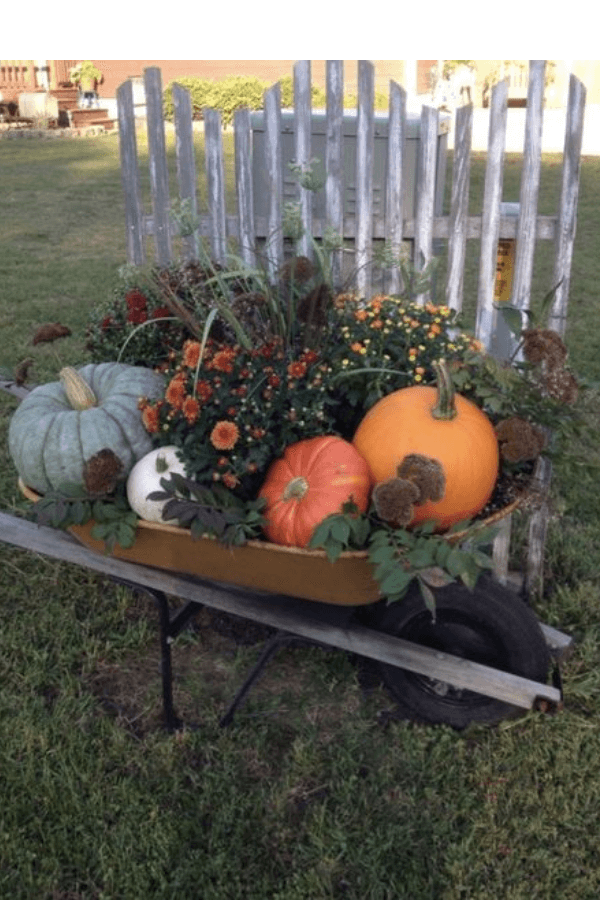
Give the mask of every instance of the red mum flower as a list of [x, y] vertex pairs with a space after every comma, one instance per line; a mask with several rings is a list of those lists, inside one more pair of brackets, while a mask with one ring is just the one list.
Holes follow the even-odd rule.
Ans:
[[288, 373], [291, 377], [298, 378], [303, 376], [306, 372], [307, 366], [304, 361], [296, 361], [289, 364], [287, 368]]
[[197, 394], [202, 402], [207, 402], [212, 395], [213, 389], [209, 382], [203, 380], [198, 382], [196, 389]]
[[222, 477], [222, 481], [228, 489], [234, 489], [239, 483], [239, 479], [236, 475], [231, 472], [226, 472]]
[[125, 301], [129, 310], [137, 312], [147, 311], [147, 298], [137, 289], [133, 289], [126, 294]]
[[146, 310], [139, 310], [133, 309], [128, 313], [127, 318], [127, 322], [131, 324], [141, 324], [147, 321], [148, 317]]
[[234, 447], [239, 437], [239, 431], [234, 422], [223, 420], [215, 425], [210, 434], [210, 440], [215, 449], [220, 450], [229, 450]]
[[155, 319], [166, 318], [171, 316], [171, 311], [167, 306], [163, 306], [155, 309], [152, 313], [152, 318]]

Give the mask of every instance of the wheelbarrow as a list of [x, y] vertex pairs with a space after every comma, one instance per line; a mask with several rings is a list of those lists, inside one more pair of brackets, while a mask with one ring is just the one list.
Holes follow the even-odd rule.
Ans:
[[[388, 603], [373, 578], [366, 552], [346, 552], [333, 564], [323, 551], [280, 547], [259, 540], [231, 549], [210, 538], [193, 539], [188, 529], [140, 521], [136, 541], [130, 549], [117, 546], [110, 557], [91, 533], [93, 523], [70, 528], [71, 536], [0, 513], [0, 540], [87, 567], [151, 596], [159, 610], [165, 723], [171, 732], [182, 724], [174, 710], [171, 643], [203, 606], [275, 629], [220, 722], [227, 725], [276, 650], [299, 639], [337, 648], [374, 662], [387, 689], [407, 718], [462, 728], [473, 722], [494, 723], [528, 709], [555, 710], [563, 704], [559, 662], [571, 648], [570, 637], [541, 623], [522, 597], [490, 576], [481, 576], [474, 591], [456, 583], [436, 590], [436, 617], [425, 607], [418, 586], [397, 603]], [[168, 598], [178, 597], [184, 603], [174, 611]], [[37, 496], [22, 488], [32, 501]]]

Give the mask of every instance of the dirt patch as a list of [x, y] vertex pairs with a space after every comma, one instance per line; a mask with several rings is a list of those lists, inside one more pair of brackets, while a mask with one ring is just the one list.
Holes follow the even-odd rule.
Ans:
[[[252, 715], [276, 716], [283, 720], [299, 715], [323, 729], [324, 740], [335, 732], [336, 722], [355, 713], [361, 700], [380, 688], [377, 675], [366, 661], [352, 661], [340, 651], [321, 647], [299, 640], [280, 647], [252, 688], [249, 703], [240, 708], [237, 717]], [[273, 630], [240, 618], [202, 608], [172, 646], [172, 654], [175, 710], [186, 724], [201, 727], [203, 722], [221, 718], [255, 662], [266, 640], [273, 634]], [[164, 726], [160, 646], [157, 627], [155, 637], [146, 649], [128, 652], [110, 660], [101, 660], [85, 680], [86, 686], [98, 699], [105, 712], [112, 716], [135, 737], [139, 738]], [[125, 615], [130, 620], [156, 615], [150, 600], [134, 594]]]

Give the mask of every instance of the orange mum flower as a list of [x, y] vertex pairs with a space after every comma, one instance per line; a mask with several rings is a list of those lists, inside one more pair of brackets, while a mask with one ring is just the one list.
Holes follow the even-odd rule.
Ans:
[[156, 433], [159, 429], [159, 416], [157, 407], [146, 405], [142, 412], [142, 421], [146, 430], [150, 433]]
[[188, 423], [192, 424], [196, 422], [199, 414], [200, 406], [199, 402], [191, 396], [187, 396], [184, 401], [182, 411]]
[[223, 420], [215, 425], [210, 434], [210, 440], [215, 449], [220, 450], [229, 450], [234, 447], [239, 437], [239, 431], [234, 422]]
[[181, 373], [174, 376], [169, 383], [165, 393], [165, 397], [168, 403], [175, 409], [182, 409], [185, 396], [185, 386], [184, 384], [185, 376]]
[[183, 365], [189, 368], [195, 369], [198, 364], [200, 356], [200, 342], [189, 340], [185, 342], [183, 349]]
[[212, 368], [225, 373], [231, 373], [233, 370], [233, 360], [235, 356], [235, 352], [230, 349], [225, 349], [217, 352], [214, 356], [211, 364]]

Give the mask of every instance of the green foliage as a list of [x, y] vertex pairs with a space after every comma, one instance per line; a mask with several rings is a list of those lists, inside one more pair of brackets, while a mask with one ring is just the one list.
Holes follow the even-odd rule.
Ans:
[[[380, 91], [375, 91], [374, 96], [374, 109], [380, 111], [386, 111], [389, 107], [389, 97], [387, 94]], [[355, 93], [345, 94], [343, 104], [345, 108], [356, 109], [358, 105], [358, 95]]]
[[[293, 75], [287, 75], [282, 77], [279, 81], [281, 92], [281, 105], [285, 108], [290, 108], [294, 106]], [[311, 104], [313, 108], [324, 108], [326, 105], [326, 92], [316, 84], [311, 83]]]
[[190, 92], [193, 118], [200, 120], [203, 116], [203, 109], [207, 107], [219, 110], [222, 115], [222, 120], [225, 125], [231, 124], [236, 110], [246, 107], [252, 110], [259, 110], [263, 108], [263, 95], [269, 85], [257, 78], [248, 76], [231, 76], [217, 81], [189, 76], [180, 78], [166, 86], [163, 96], [165, 118], [172, 120], [174, 112], [172, 92], [174, 82]]
[[[469, 522], [456, 523], [446, 535], [435, 534], [433, 523], [427, 523], [410, 530], [395, 528], [381, 521], [372, 509], [362, 516], [353, 505], [348, 504], [341, 513], [330, 515], [315, 529], [310, 544], [311, 549], [323, 549], [333, 564], [343, 552], [351, 550], [366, 550], [374, 578], [387, 602], [398, 602], [404, 597], [411, 583], [417, 579], [426, 606], [435, 614], [435, 597], [432, 589], [443, 587], [458, 579], [471, 588], [475, 587], [480, 574], [492, 567], [492, 560], [486, 551], [493, 540], [494, 529]], [[461, 532], [460, 540], [450, 540]]]
[[[198, 617], [196, 633], [181, 634], [173, 648], [177, 677], [177, 709], [192, 726], [173, 736], [161, 731], [161, 681], [153, 607], [134, 594], [75, 567], [1, 545], [2, 609], [0, 620], [0, 791], [6, 799], [1, 813], [0, 894], [17, 900], [57, 897], [163, 900], [198, 896], [198, 872], [202, 872], [202, 900], [301, 900], [339, 896], [349, 900], [404, 900], [569, 897], [596, 900], [600, 891], [597, 823], [600, 819], [600, 500], [596, 479], [560, 462], [556, 465], [546, 558], [547, 590], [538, 612], [544, 621], [577, 638], [572, 656], [561, 665], [565, 707], [554, 716], [532, 712], [494, 728], [476, 726], [459, 733], [400, 720], [383, 690], [361, 680], [346, 654], [299, 647], [279, 652], [229, 729], [217, 724], [233, 691], [255, 659], [258, 648], [238, 646]], [[63, 363], [81, 364], [90, 303], [100, 301], [125, 255], [117, 139], [93, 138], [83, 141], [19, 141], [0, 140], [0, 159], [6, 189], [1, 196], [3, 363], [10, 369], [29, 352], [33, 324], [61, 320], [74, 334], [59, 345]], [[582, 159], [578, 223], [571, 283], [567, 339], [574, 368], [591, 380], [600, 380], [600, 331], [597, 327], [598, 235], [600, 228], [600, 158]], [[0, 478], [4, 509], [23, 509], [4, 438], [16, 398], [0, 395]], [[556, 156], [543, 155], [540, 202], [544, 210], [554, 210], [554, 176], [561, 174]], [[542, 293], [548, 281], [551, 242], [538, 242], [534, 282]], [[50, 380], [58, 368], [55, 347], [41, 345], [36, 380]], [[517, 200], [521, 158], [507, 153], [505, 187]], [[591, 389], [585, 400], [589, 423], [599, 422], [600, 397]], [[475, 189], [483, 187], [484, 158], [474, 153], [471, 167]], [[476, 295], [477, 267], [466, 270], [466, 304]], [[597, 435], [583, 450], [598, 463]], [[526, 524], [517, 517], [519, 543], [525, 543]]]
[[261, 511], [266, 503], [262, 500], [244, 503], [218, 483], [208, 488], [176, 473], [171, 473], [168, 479], [161, 479], [162, 491], [155, 491], [149, 495], [149, 500], [166, 501], [163, 510], [163, 520], [176, 520], [180, 526], [191, 530], [192, 537], [196, 539], [207, 536], [214, 536], [222, 543], [228, 546], [240, 546], [248, 540], [259, 537], [264, 521]]
[[49, 491], [29, 509], [28, 517], [39, 525], [44, 525], [56, 528], [67, 529], [74, 525], [83, 525], [91, 521], [95, 522], [90, 534], [94, 539], [103, 541], [107, 552], [112, 552], [117, 544], [124, 548], [131, 547], [135, 541], [138, 518], [129, 505], [127, 500], [124, 482], [120, 482], [113, 494], [100, 497], [90, 496], [80, 485], [65, 485], [58, 490]]

